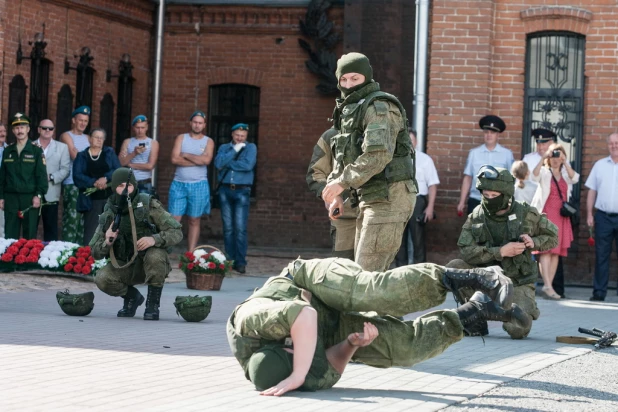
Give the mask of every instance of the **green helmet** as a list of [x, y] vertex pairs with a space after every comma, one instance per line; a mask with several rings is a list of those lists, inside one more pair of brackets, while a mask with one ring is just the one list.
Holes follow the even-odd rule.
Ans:
[[290, 376], [293, 370], [293, 355], [283, 349], [283, 345], [279, 344], [270, 344], [261, 348], [252, 355], [247, 364], [247, 376], [251, 382], [255, 385], [258, 390], [265, 390], [271, 388]]
[[177, 296], [173, 305], [176, 307], [176, 311], [182, 318], [188, 322], [199, 322], [207, 318], [210, 312], [212, 304], [212, 296], [199, 296]]
[[91, 312], [94, 306], [94, 292], [88, 292], [80, 294], [70, 294], [68, 288], [64, 292], [58, 291], [56, 295], [57, 301], [62, 311], [66, 314], [72, 316], [86, 316]]
[[479, 191], [488, 190], [496, 191], [505, 195], [509, 198], [514, 195], [514, 188], [515, 180], [511, 173], [507, 169], [501, 168], [496, 168], [490, 165], [483, 165], [479, 170], [477, 177], [476, 187]]

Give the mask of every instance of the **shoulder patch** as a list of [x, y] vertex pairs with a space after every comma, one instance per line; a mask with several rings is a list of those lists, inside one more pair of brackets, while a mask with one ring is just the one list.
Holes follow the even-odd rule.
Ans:
[[386, 115], [389, 111], [389, 107], [388, 102], [380, 100], [377, 100], [373, 102], [376, 112], [377, 115], [382, 116]]

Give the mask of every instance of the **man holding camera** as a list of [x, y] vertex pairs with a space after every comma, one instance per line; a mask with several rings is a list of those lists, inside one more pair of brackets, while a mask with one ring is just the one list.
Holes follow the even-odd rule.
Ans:
[[133, 169], [139, 190], [142, 193], [154, 194], [152, 183], [152, 171], [155, 167], [158, 159], [159, 147], [159, 143], [151, 138], [147, 136], [148, 128], [148, 118], [144, 115], [138, 115], [133, 119], [132, 124], [135, 136], [124, 140], [118, 157], [121, 165], [124, 167], [129, 167]]

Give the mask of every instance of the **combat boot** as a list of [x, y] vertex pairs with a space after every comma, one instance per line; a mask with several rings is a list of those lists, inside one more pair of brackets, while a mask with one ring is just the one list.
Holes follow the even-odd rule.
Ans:
[[498, 265], [485, 268], [459, 269], [446, 268], [443, 277], [443, 283], [447, 289], [451, 291], [459, 304], [464, 304], [466, 300], [465, 288], [472, 291], [480, 291], [486, 294], [495, 302], [504, 309], [510, 308], [513, 301], [514, 288], [511, 280], [503, 274], [502, 270]]
[[[499, 306], [496, 302], [492, 301], [488, 296], [480, 292], [476, 292], [468, 302], [456, 309], [465, 331], [481, 322], [485, 322], [489, 320], [505, 322], [509, 322], [518, 328], [529, 330], [531, 325], [532, 319], [520, 307], [513, 303], [511, 309], [505, 310]], [[475, 336], [469, 331], [470, 336]]]
[[138, 290], [133, 286], [129, 286], [128, 289], [127, 294], [123, 297], [124, 301], [123, 308], [117, 313], [117, 317], [134, 317], [136, 313], [137, 308], [144, 302], [144, 298]]
[[143, 318], [145, 320], [159, 320], [159, 310], [161, 294], [163, 288], [149, 285], [148, 288], [148, 293], [147, 297], [146, 306]]

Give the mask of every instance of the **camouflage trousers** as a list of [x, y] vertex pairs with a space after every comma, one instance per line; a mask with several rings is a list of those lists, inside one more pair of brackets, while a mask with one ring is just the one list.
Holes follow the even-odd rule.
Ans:
[[[129, 286], [140, 284], [145, 284], [158, 287], [163, 287], [166, 277], [171, 271], [171, 267], [168, 254], [165, 249], [154, 247], [150, 247], [144, 252], [140, 252], [132, 265], [122, 269], [115, 268], [110, 261], [107, 265], [97, 271], [95, 278], [95, 283], [100, 290], [112, 296], [125, 296]], [[127, 262], [118, 260], [121, 266]]]
[[[354, 260], [354, 248], [356, 233], [356, 218], [350, 217], [342, 217], [336, 220], [331, 220], [330, 235], [331, 235], [333, 256]], [[349, 212], [352, 213], [357, 213], [358, 209], [357, 207]]]
[[416, 198], [416, 194], [412, 185], [408, 180], [390, 184], [388, 199], [380, 201], [361, 201], [359, 214], [356, 222], [355, 261], [364, 269], [370, 271], [381, 271], [386, 270], [394, 259], [400, 247], [404, 229], [413, 212]]
[[[534, 284], [525, 284], [525, 285], [514, 286], [514, 298], [513, 302], [517, 304], [532, 320], [538, 319], [540, 315], [540, 311], [537, 306], [535, 298], [535, 288]], [[528, 336], [531, 328], [524, 329], [516, 327], [510, 322], [503, 322], [503, 329], [514, 339], [522, 339]], [[459, 269], [470, 269], [476, 267], [467, 263], [461, 259], [455, 259], [448, 263], [447, 267]], [[471, 293], [467, 297], [467, 298], [471, 297]]]
[[62, 185], [63, 197], [62, 233], [62, 241], [71, 242], [81, 245], [83, 244], [84, 232], [83, 214], [77, 212], [76, 207], [79, 189], [73, 184]]

